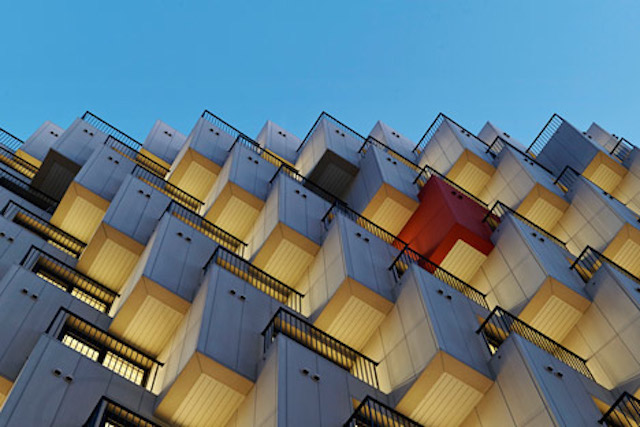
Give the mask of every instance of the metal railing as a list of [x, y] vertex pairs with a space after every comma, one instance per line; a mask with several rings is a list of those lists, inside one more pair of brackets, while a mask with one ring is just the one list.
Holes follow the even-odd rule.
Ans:
[[582, 175], [570, 166], [566, 165], [553, 183], [565, 193], [569, 191], [569, 190], [573, 185], [579, 178]]
[[12, 151], [0, 145], [0, 161], [11, 168], [24, 176], [28, 179], [32, 179], [38, 171], [40, 169], [38, 167], [25, 160], [18, 156]]
[[343, 201], [337, 196], [326, 190], [312, 181], [300, 174], [298, 171], [283, 164], [278, 169], [269, 182], [271, 185], [281, 173], [286, 176], [294, 180], [331, 204], [336, 203], [347, 207], [347, 203]]
[[422, 425], [414, 421], [392, 408], [380, 402], [368, 395], [359, 405], [352, 414], [343, 427], [409, 427], [423, 427]]
[[84, 121], [105, 134], [112, 136], [124, 144], [136, 151], [138, 151], [142, 148], [142, 144], [133, 138], [89, 111], [86, 111], [81, 118]]
[[471, 193], [466, 190], [437, 171], [426, 164], [414, 180], [413, 183], [417, 185], [420, 189], [425, 186], [427, 182], [432, 176], [436, 176], [458, 191], [477, 203], [479, 205], [486, 209], [488, 208], [487, 204]]
[[61, 289], [94, 308], [104, 313], [108, 313], [114, 301], [119, 294], [87, 276], [60, 260], [46, 253], [35, 246], [32, 246], [20, 263], [21, 266], [37, 275], [39, 277], [53, 285]]
[[244, 249], [247, 245], [245, 242], [207, 220], [194, 211], [187, 208], [178, 202], [172, 201], [165, 211], [169, 213], [202, 233], [214, 241], [222, 245], [233, 252], [243, 256]]
[[68, 347], [130, 381], [152, 391], [158, 370], [163, 364], [147, 354], [113, 335], [99, 328], [81, 317], [62, 307], [55, 316], [45, 332]]
[[416, 264], [447, 285], [461, 293], [474, 302], [488, 309], [488, 305], [486, 301], [486, 295], [468, 284], [464, 281], [413, 250], [407, 244], [402, 251], [397, 256], [389, 268], [393, 273], [395, 278], [399, 281], [402, 276], [409, 268], [412, 264]]
[[530, 146], [527, 148], [526, 153], [530, 153], [533, 158], [537, 157], [555, 133], [565, 120], [557, 114], [554, 113], [547, 123], [536, 137]]
[[243, 134], [239, 134], [236, 138], [234, 142], [231, 146], [228, 151], [231, 152], [236, 144], [238, 144], [253, 151], [268, 162], [278, 167], [285, 167], [293, 169], [294, 168], [279, 157], [268, 150], [262, 147], [256, 142], [250, 138]]
[[528, 154], [499, 136], [497, 136], [492, 143], [486, 151], [488, 153], [495, 158], [500, 154], [504, 147], [508, 147], [511, 149], [524, 156], [525, 160], [531, 162], [531, 164], [535, 164], [553, 176], [553, 172], [533, 158], [533, 157]]
[[358, 152], [364, 154], [367, 152], [367, 146], [374, 146], [382, 150], [406, 166], [419, 173], [421, 171], [421, 167], [412, 161], [389, 146], [371, 136], [368, 136], [365, 141], [362, 145]]
[[201, 115], [201, 117], [208, 121], [217, 127], [221, 130], [235, 138], [236, 138], [240, 135], [246, 135], [242, 132], [230, 124], [208, 110], [205, 109]]
[[144, 168], [157, 175], [164, 177], [169, 173], [169, 169], [165, 167], [130, 147], [114, 137], [109, 135], [104, 145], [110, 146], [115, 151]]
[[53, 213], [58, 205], [58, 201], [41, 191], [33, 187], [26, 181], [14, 175], [8, 171], [0, 167], [0, 185], [24, 199], [49, 213]]
[[483, 217], [483, 222], [486, 222], [492, 230], [496, 229], [500, 223], [503, 216], [508, 213], [515, 217], [557, 244], [565, 248], [567, 244], [552, 234], [501, 202], [497, 201], [488, 213]]
[[304, 295], [254, 265], [250, 262], [244, 259], [222, 246], [218, 246], [203, 268], [205, 274], [214, 265], [218, 265], [281, 303], [286, 305], [296, 311], [300, 312], [302, 307], [302, 299]]
[[611, 151], [610, 154], [616, 157], [620, 162], [624, 162], [631, 152], [633, 151], [634, 145], [627, 140], [625, 138], [621, 137], [618, 142]]
[[5, 216], [13, 222], [23, 227], [54, 246], [75, 257], [79, 257], [86, 246], [86, 244], [68, 233], [53, 225], [47, 220], [41, 217], [22, 206], [11, 200], [5, 206], [0, 212], [0, 216]]
[[403, 248], [407, 244], [390, 232], [379, 226], [363, 216], [347, 206], [340, 204], [334, 202], [330, 208], [321, 219], [327, 229], [337, 214], [341, 214], [357, 224], [375, 236], [381, 239], [387, 243], [399, 249]]
[[317, 128], [322, 119], [324, 118], [330, 121], [340, 129], [343, 133], [348, 134], [357, 140], [360, 140], [364, 142], [366, 138], [351, 128], [328, 113], [323, 111], [316, 120], [311, 128], [304, 138], [299, 146], [296, 151], [300, 152], [301, 150], [306, 144]]
[[364, 382], [379, 389], [376, 367], [378, 363], [370, 359], [361, 353], [331, 336], [313, 325], [303, 318], [280, 307], [262, 333], [264, 337], [264, 352], [266, 352], [275, 339], [277, 335], [281, 333], [319, 355], [339, 366]]
[[145, 168], [137, 164], [132, 173], [133, 176], [153, 187], [177, 202], [182, 204], [191, 210], [198, 211], [205, 204], [203, 202], [157, 175]]
[[13, 152], [17, 151], [22, 145], [24, 142], [9, 132], [1, 128], [0, 129], [0, 144], [6, 147]]
[[594, 378], [586, 364], [586, 360], [580, 357], [568, 349], [500, 307], [496, 306], [475, 333], [481, 334], [492, 354], [496, 352], [499, 347], [506, 339], [513, 332], [540, 348], [576, 371], [593, 380]]
[[640, 425], [640, 400], [639, 400], [629, 393], [625, 391], [614, 403], [598, 422], [604, 425], [614, 427], [628, 427]]
[[587, 283], [605, 262], [606, 263], [640, 285], [640, 278], [639, 278], [609, 258], [590, 246], [587, 246], [576, 259], [572, 264], [570, 268], [575, 270], [580, 276], [585, 283]]
[[487, 146], [487, 144], [471, 132], [446, 115], [440, 112], [436, 117], [418, 143], [412, 151], [420, 155], [428, 143], [435, 134], [440, 127], [444, 122], [446, 120], [458, 127], [465, 135], [474, 139], [482, 145]]
[[110, 399], [105, 396], [103, 396], [98, 403], [92, 412], [89, 418], [83, 425], [83, 427], [160, 427], [160, 425], [141, 416]]

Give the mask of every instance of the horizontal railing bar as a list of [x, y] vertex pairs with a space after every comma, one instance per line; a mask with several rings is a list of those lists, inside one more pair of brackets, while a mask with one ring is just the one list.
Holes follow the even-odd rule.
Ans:
[[134, 145], [132, 148], [138, 151], [142, 148], [142, 143], [117, 128], [91, 112], [87, 110], [83, 115], [81, 119], [92, 125], [96, 124], [95, 122], [102, 125], [102, 129], [97, 126], [95, 126], [98, 130], [103, 131], [105, 127], [111, 132], [104, 132], [105, 134], [113, 136], [122, 136], [125, 138], [116, 138], [127, 145], [122, 139]]

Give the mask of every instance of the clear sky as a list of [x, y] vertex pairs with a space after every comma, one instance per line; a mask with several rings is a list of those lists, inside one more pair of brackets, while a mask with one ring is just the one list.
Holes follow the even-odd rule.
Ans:
[[640, 144], [640, 2], [636, 0], [525, 0], [319, 1], [137, 1], [2, 1], [1, 6], [0, 126], [25, 139], [47, 118], [65, 128], [87, 108], [142, 142], [155, 120], [161, 119], [187, 134], [205, 107], [254, 137], [268, 118], [303, 138], [320, 112], [325, 110], [366, 135], [379, 118], [416, 142], [440, 110], [476, 134], [488, 119], [528, 145], [555, 111], [583, 130], [594, 120], [610, 131]]

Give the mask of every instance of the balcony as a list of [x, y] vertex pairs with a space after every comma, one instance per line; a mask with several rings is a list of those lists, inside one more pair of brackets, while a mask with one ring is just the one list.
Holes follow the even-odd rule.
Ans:
[[0, 169], [0, 185], [10, 191], [41, 209], [49, 213], [53, 213], [58, 205], [58, 201], [57, 200], [34, 187], [27, 181], [1, 168]]
[[360, 149], [362, 156], [360, 163], [360, 171], [351, 185], [346, 199], [353, 208], [384, 228], [398, 234], [414, 212], [418, 208], [419, 202], [416, 196], [416, 187], [412, 184], [415, 173], [420, 171], [419, 167], [390, 148], [380, 148], [385, 146], [369, 136]]
[[11, 201], [0, 211], [0, 215], [5, 217], [40, 237], [55, 247], [76, 258], [82, 254], [86, 246], [86, 244], [55, 226], [45, 219], [12, 201]]
[[140, 150], [140, 154], [150, 159], [167, 170], [169, 170], [181, 149], [186, 141], [187, 137], [180, 132], [161, 120], [157, 120], [154, 124], [143, 142], [143, 146]]
[[34, 246], [33, 245], [20, 264], [24, 268], [32, 272], [44, 280], [61, 289], [94, 308], [104, 313], [108, 313], [112, 305], [118, 294], [103, 285], [83, 274], [67, 264], [53, 257]]
[[104, 143], [118, 153], [131, 160], [142, 167], [159, 176], [164, 177], [169, 173], [169, 169], [166, 167], [155, 161], [151, 158], [135, 150], [114, 137], [110, 135]]
[[495, 231], [504, 215], [508, 214], [513, 216], [549, 239], [553, 241], [560, 246], [565, 247], [567, 244], [552, 234], [528, 219], [524, 216], [510, 208], [498, 200], [494, 205], [482, 221], [487, 223], [491, 229]]
[[636, 276], [607, 257], [598, 251], [588, 245], [577, 258], [571, 266], [578, 273], [585, 283], [588, 283], [602, 265], [606, 263], [634, 281], [640, 284], [640, 279]]
[[271, 182], [268, 196], [249, 234], [248, 245], [249, 257], [254, 265], [261, 268], [281, 281], [295, 286], [305, 273], [317, 254], [324, 238], [325, 231], [321, 220], [330, 205], [322, 198], [303, 186], [289, 175], [283, 172], [278, 174]]
[[68, 347], [130, 381], [148, 390], [152, 390], [154, 385], [155, 377], [159, 369], [163, 364], [105, 331], [65, 309], [61, 308], [45, 332]]
[[494, 354], [503, 342], [508, 338], [511, 333], [515, 333], [553, 356], [557, 359], [589, 379], [594, 380], [585, 360], [550, 338], [501, 308], [498, 305], [483, 322], [476, 332], [482, 335], [491, 353]]
[[91, 415], [83, 427], [160, 427], [160, 425], [141, 416], [110, 399], [106, 397], [102, 397], [96, 406]]
[[220, 246], [214, 252], [204, 268], [205, 273], [214, 265], [219, 266], [245, 281], [257, 289], [273, 298], [279, 302], [286, 305], [296, 311], [301, 313], [302, 305], [302, 299], [304, 295], [288, 286], [282, 282], [224, 247]]
[[556, 174], [560, 173], [564, 167], [568, 165], [578, 171], [587, 179], [606, 191], [611, 192], [615, 189], [627, 172], [626, 168], [617, 161], [585, 132], [581, 132], [555, 113], [526, 151], [538, 161]]
[[297, 149], [301, 141], [298, 137], [270, 120], [268, 120], [263, 127], [256, 138], [257, 143], [266, 150], [275, 155], [291, 166], [295, 163], [298, 155]]
[[398, 255], [389, 268], [393, 273], [398, 282], [411, 265], [416, 264], [450, 287], [461, 293], [474, 302], [488, 309], [488, 305], [485, 298], [487, 296], [451, 273], [437, 265], [428, 259], [406, 246]]
[[358, 151], [365, 140], [363, 136], [324, 111], [318, 118], [298, 148], [299, 157], [296, 163], [296, 168], [303, 175], [308, 177], [327, 190], [342, 197], [359, 170], [359, 158]]
[[478, 195], [495, 171], [492, 161], [492, 157], [486, 153], [486, 144], [476, 136], [442, 113], [439, 114], [427, 130], [416, 146], [413, 151], [420, 156], [419, 165], [427, 164], [472, 194]]
[[454, 188], [434, 174], [422, 188], [418, 194], [419, 206], [406, 223], [398, 235], [399, 239], [408, 243], [413, 250], [465, 281], [471, 279], [493, 248], [491, 238], [492, 232], [489, 226], [482, 221], [488, 211], [485, 207]]
[[344, 427], [365, 427], [369, 426], [384, 427], [422, 427], [422, 425], [414, 421], [388, 406], [376, 400], [368, 395], [358, 406], [354, 412], [344, 425]]
[[123, 144], [137, 152], [142, 148], [142, 144], [128, 135], [92, 113], [90, 111], [86, 111], [81, 118], [81, 119], [101, 132], [114, 138]]
[[286, 336], [347, 371], [359, 379], [375, 388], [379, 387], [376, 369], [377, 363], [350, 347], [317, 328], [303, 318], [284, 309], [280, 308], [276, 313], [262, 333], [264, 337], [264, 352], [266, 352], [280, 333]]
[[204, 203], [195, 197], [167, 181], [161, 177], [138, 165], [134, 169], [132, 173], [134, 177], [135, 177], [146, 183], [191, 210], [198, 212]]
[[38, 171], [38, 167], [32, 164], [26, 160], [22, 158], [13, 152], [7, 149], [3, 146], [0, 146], [0, 162], [4, 164], [22, 175], [27, 179], [32, 179]]
[[598, 422], [601, 424], [612, 427], [630, 427], [640, 425], [640, 400], [627, 392], [624, 392], [614, 403]]
[[176, 201], [172, 201], [168, 206], [165, 212], [167, 212], [197, 230], [234, 253], [238, 254], [242, 257], [247, 244], [241, 240], [207, 220], [194, 211], [189, 209]]
[[417, 185], [419, 189], [423, 188], [432, 176], [435, 176], [442, 180], [459, 192], [463, 194], [474, 201], [482, 207], [487, 208], [486, 203], [481, 200], [477, 197], [437, 171], [429, 166], [430, 165], [426, 164], [421, 168], [419, 169], [419, 173], [414, 180], [414, 183]]
[[570, 204], [564, 198], [564, 192], [556, 186], [553, 173], [522, 150], [512, 145], [498, 136], [487, 150], [489, 154], [496, 156], [496, 171], [479, 197], [491, 205], [500, 201], [516, 210], [531, 221], [546, 229], [552, 229]]
[[261, 211], [268, 195], [269, 181], [282, 163], [262, 149], [258, 148], [241, 135], [236, 140], [206, 200], [205, 212], [205, 218], [238, 237], [242, 239], [246, 239]]

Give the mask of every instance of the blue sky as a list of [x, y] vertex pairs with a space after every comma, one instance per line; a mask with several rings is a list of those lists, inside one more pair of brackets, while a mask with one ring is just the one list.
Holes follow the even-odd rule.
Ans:
[[0, 126], [25, 139], [47, 118], [64, 127], [88, 109], [142, 141], [157, 117], [187, 134], [205, 107], [254, 137], [268, 118], [303, 137], [321, 110], [327, 111], [365, 135], [380, 118], [416, 142], [441, 110], [475, 133], [489, 119], [527, 145], [555, 111], [581, 129], [594, 121], [640, 145], [640, 1], [547, 1], [431, 0], [415, 1], [261, 1], [191, 2], [183, 1], [37, 2], [25, 1], [1, 2]]

